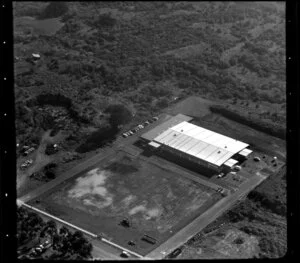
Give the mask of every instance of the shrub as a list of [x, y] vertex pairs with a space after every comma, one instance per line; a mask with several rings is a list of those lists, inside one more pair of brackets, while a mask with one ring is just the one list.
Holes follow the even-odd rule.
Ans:
[[66, 13], [68, 10], [68, 6], [66, 2], [50, 2], [46, 7], [39, 17], [40, 19], [44, 19], [53, 18], [59, 17]]
[[104, 127], [89, 135], [85, 142], [78, 147], [76, 148], [76, 152], [81, 153], [89, 152], [90, 151], [95, 150], [98, 148], [115, 139], [115, 137], [118, 131], [117, 127]]
[[111, 126], [113, 127], [117, 127], [120, 125], [126, 124], [127, 123], [131, 120], [132, 116], [131, 112], [124, 106], [120, 104], [114, 104], [116, 105], [111, 105], [106, 108], [104, 112], [110, 114], [109, 121]]
[[102, 16], [101, 14], [94, 24], [95, 26], [99, 26], [112, 27], [116, 24], [116, 19], [112, 18], [110, 14], [103, 14]]
[[234, 111], [221, 106], [215, 105], [214, 105], [210, 107], [210, 109], [213, 113], [217, 113], [222, 115], [228, 118], [246, 125], [251, 126], [256, 129], [260, 131], [264, 132], [276, 137], [283, 139], [285, 139], [285, 128], [280, 125], [275, 124], [277, 123], [262, 121], [261, 119], [250, 117], [249, 115], [246, 117], [240, 113]]

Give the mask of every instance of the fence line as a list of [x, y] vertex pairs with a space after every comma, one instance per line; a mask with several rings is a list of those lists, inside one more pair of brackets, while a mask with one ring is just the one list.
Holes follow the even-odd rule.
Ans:
[[[39, 209], [29, 205], [25, 203], [18, 199], [18, 201], [17, 199], [18, 204], [23, 205], [28, 208], [33, 210], [39, 213], [43, 214], [60, 222], [69, 226], [85, 233], [94, 238], [96, 238], [99, 236], [76, 226], [55, 216], [52, 215]], [[100, 238], [100, 240], [111, 245], [129, 253], [130, 254], [137, 256], [139, 258], [146, 259], [148, 259], [134, 252], [129, 250], [110, 241], [104, 238]]]
[[85, 233], [95, 238], [98, 236], [90, 232], [76, 226], [61, 219], [52, 215], [37, 208], [31, 206], [25, 203], [23, 203], [21, 204], [33, 210], [35, 210], [35, 211], [43, 214], [60, 222], [69, 226]]

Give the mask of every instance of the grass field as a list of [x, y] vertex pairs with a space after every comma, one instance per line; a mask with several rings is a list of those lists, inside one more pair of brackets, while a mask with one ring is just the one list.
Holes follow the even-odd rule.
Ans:
[[52, 35], [56, 33], [64, 24], [57, 18], [54, 18], [42, 20], [35, 20], [34, 18], [25, 16], [27, 17], [22, 17], [15, 19], [14, 24], [15, 22], [15, 29], [17, 32], [20, 31], [33, 30], [31, 31], [39, 35]]
[[[160, 167], [138, 159], [133, 159], [123, 152], [119, 152], [113, 159], [106, 160], [96, 167], [76, 178], [64, 183], [59, 189], [54, 189], [49, 193], [45, 193], [39, 197], [40, 203], [36, 204], [34, 199], [32, 202], [35, 206], [44, 209], [50, 213], [96, 234], [102, 233], [107, 238], [118, 244], [129, 248], [139, 253], [144, 254], [149, 252], [177, 231], [203, 212], [220, 199], [220, 195], [213, 190]], [[145, 233], [157, 240], [155, 246], [141, 240]], [[120, 222], [124, 219], [129, 219], [130, 227], [121, 226]], [[127, 244], [131, 240], [136, 244], [133, 248]]]

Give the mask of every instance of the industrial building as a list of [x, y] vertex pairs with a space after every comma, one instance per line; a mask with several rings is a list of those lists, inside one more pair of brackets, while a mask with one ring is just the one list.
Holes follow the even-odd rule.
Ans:
[[216, 171], [224, 171], [229, 170], [237, 164], [248, 157], [252, 151], [247, 148], [248, 144], [220, 134], [188, 122], [194, 118], [180, 114], [178, 114], [144, 134], [140, 137], [154, 150], [164, 154], [170, 154], [188, 162]]

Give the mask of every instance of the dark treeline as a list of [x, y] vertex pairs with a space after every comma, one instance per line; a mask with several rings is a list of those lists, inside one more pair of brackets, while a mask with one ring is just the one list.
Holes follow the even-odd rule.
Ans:
[[222, 106], [218, 105], [212, 105], [214, 106], [210, 106], [210, 110], [214, 113], [217, 113], [222, 115], [225, 117], [249, 126], [253, 127], [253, 128], [271, 135], [285, 140], [286, 138], [285, 128], [281, 126], [274, 123], [267, 122], [257, 118], [254, 118], [250, 116], [245, 117], [245, 116], [235, 111], [233, 111]]

